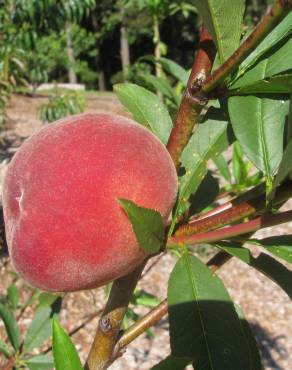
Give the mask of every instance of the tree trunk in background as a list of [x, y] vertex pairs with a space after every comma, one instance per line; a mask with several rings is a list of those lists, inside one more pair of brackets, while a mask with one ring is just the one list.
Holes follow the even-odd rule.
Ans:
[[73, 46], [72, 47], [71, 32], [71, 27], [69, 22], [67, 22], [65, 27], [66, 33], [66, 50], [69, 63], [68, 70], [68, 78], [70, 83], [75, 84], [77, 83], [77, 79], [76, 74], [73, 68], [74, 62], [75, 62]]
[[99, 70], [98, 79], [98, 85], [99, 91], [104, 91], [106, 90], [105, 75], [103, 70], [101, 69]]
[[123, 25], [121, 26], [120, 37], [120, 53], [122, 65], [122, 68], [124, 76], [126, 75], [127, 68], [130, 64], [130, 51], [127, 33], [126, 27]]
[[[161, 57], [161, 50], [160, 45], [161, 41], [160, 37], [159, 22], [158, 18], [155, 14], [153, 20], [154, 34], [154, 38], [153, 40], [155, 48], [154, 51], [155, 59], [160, 59]], [[162, 69], [160, 64], [158, 63], [156, 63], [155, 68], [156, 75], [157, 77], [161, 77], [162, 75]]]

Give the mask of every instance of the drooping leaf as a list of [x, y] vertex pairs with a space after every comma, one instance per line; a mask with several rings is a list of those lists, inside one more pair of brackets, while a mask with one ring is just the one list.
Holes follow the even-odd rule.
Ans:
[[41, 346], [46, 339], [51, 335], [51, 322], [52, 318], [51, 315], [52, 311], [50, 306], [46, 306], [44, 307], [40, 307], [37, 309], [33, 320], [27, 331], [24, 343], [24, 352], [28, 352], [37, 347]]
[[152, 87], [158, 92], [161, 92], [164, 96], [168, 98], [172, 101], [178, 104], [178, 100], [174, 93], [172, 88], [170, 84], [166, 83], [168, 82], [151, 74], [144, 74], [140, 76], [139, 77]]
[[241, 94], [284, 94], [291, 93], [292, 89], [292, 74], [286, 74], [282, 75], [274, 76], [254, 82], [249, 85], [238, 88], [238, 92]]
[[[245, 91], [250, 85], [254, 85], [256, 82], [261, 81], [278, 74], [291, 70], [292, 48], [292, 38], [272, 53], [267, 56], [263, 58], [250, 69], [241, 77], [237, 81], [231, 85], [231, 89], [239, 89], [239, 91]], [[288, 82], [284, 86], [289, 86]], [[279, 79], [278, 82], [279, 85]], [[291, 90], [291, 84], [290, 87]]]
[[114, 90], [122, 104], [132, 113], [135, 120], [148, 128], [165, 144], [167, 143], [172, 127], [172, 120], [165, 106], [156, 95], [142, 87], [131, 83], [126, 83], [122, 84], [117, 84], [114, 86]]
[[155, 296], [143, 290], [137, 289], [135, 289], [131, 302], [132, 304], [139, 305], [147, 307], [153, 307], [157, 306], [160, 302], [160, 300]]
[[266, 52], [274, 47], [292, 33], [292, 26], [291, 28], [292, 20], [292, 13], [290, 12], [282, 21], [259, 45], [241, 64], [238, 71], [237, 75], [235, 79], [237, 79], [241, 76], [252, 66], [258, 61], [260, 57], [266, 53]]
[[170, 334], [172, 356], [192, 358], [196, 369], [213, 370], [229, 369], [246, 370], [257, 370], [252, 367], [250, 351], [233, 303], [230, 298], [226, 289], [218, 276], [212, 273], [208, 267], [195, 257], [186, 253], [180, 258], [170, 276], [168, 288], [168, 295]]
[[248, 175], [248, 164], [244, 159], [244, 154], [242, 149], [239, 143], [235, 142], [233, 145], [233, 149], [232, 164], [233, 174], [237, 184], [241, 184], [244, 183]]
[[280, 185], [280, 184], [289, 174], [292, 170], [292, 138], [288, 143], [283, 155], [278, 171], [273, 184], [273, 188], [275, 188]]
[[228, 104], [231, 121], [236, 138], [240, 143], [245, 153], [258, 169], [262, 171], [271, 182], [272, 177], [277, 169], [281, 160], [283, 151], [284, 129], [285, 119], [288, 112], [289, 106], [288, 102], [280, 99], [273, 99], [261, 98], [254, 96], [238, 96], [230, 98]]
[[198, 213], [202, 211], [207, 207], [211, 205], [219, 194], [219, 184], [217, 179], [212, 175], [209, 170], [206, 175], [200, 184], [195, 194], [189, 198], [190, 206], [189, 215], [193, 215]]
[[41, 346], [44, 342], [51, 335], [52, 317], [60, 311], [60, 300], [59, 296], [47, 293], [43, 293], [40, 297], [40, 304], [36, 311], [32, 322], [28, 328], [24, 342], [23, 348], [25, 352], [29, 352], [35, 348]]
[[25, 362], [27, 366], [30, 370], [52, 370], [54, 367], [54, 362], [52, 357], [47, 355], [37, 355], [33, 357], [32, 357], [29, 359], [25, 361]]
[[69, 337], [56, 319], [53, 319], [53, 334], [52, 345], [54, 358], [55, 370], [83, 370], [83, 368], [78, 354], [73, 343]]
[[15, 350], [17, 351], [19, 348], [20, 341], [19, 340], [20, 334], [18, 325], [16, 320], [11, 310], [2, 304], [0, 302], [0, 318], [1, 318], [3, 322], [10, 342]]
[[188, 358], [177, 358], [170, 356], [169, 356], [151, 368], [151, 370], [185, 370], [186, 367], [192, 360]]
[[180, 185], [178, 199], [173, 216], [173, 221], [170, 229], [170, 233], [172, 232], [177, 216], [183, 213], [189, 208], [190, 204], [188, 201], [190, 195], [195, 193], [207, 172], [207, 161], [221, 153], [229, 145], [228, 130], [228, 123], [224, 121], [209, 119], [200, 125], [199, 125], [183, 152], [181, 158], [182, 165], [185, 169], [185, 173], [179, 180]]
[[157, 63], [161, 64], [164, 70], [174, 77], [183, 84], [184, 88], [187, 84], [187, 83], [190, 73], [185, 69], [181, 66], [172, 60], [164, 57], [159, 58], [161, 59], [157, 59], [152, 55], [147, 55], [140, 58], [138, 59], [141, 61], [150, 61], [154, 63], [154, 64]]
[[19, 300], [19, 293], [18, 289], [14, 283], [13, 284], [9, 286], [8, 291], [8, 298], [10, 302], [13, 309], [15, 310], [17, 308]]
[[282, 259], [290, 263], [292, 263], [292, 235], [277, 235], [279, 236], [274, 236], [262, 239], [252, 239], [247, 242], [251, 242], [262, 246], [277, 257]]
[[258, 348], [257, 343], [249, 325], [248, 321], [244, 317], [243, 313], [238, 305], [234, 305], [238, 316], [240, 320], [241, 327], [247, 341], [250, 351], [250, 356], [252, 365], [252, 369], [257, 370], [261, 370], [262, 368], [261, 360], [260, 355]]
[[11, 355], [11, 351], [12, 352], [8, 346], [0, 339], [0, 353], [3, 353], [8, 359]]
[[238, 258], [250, 266], [261, 272], [281, 287], [287, 294], [292, 299], [292, 285], [291, 287], [292, 272], [283, 265], [273, 258], [266, 254], [262, 253], [256, 258], [254, 258], [248, 249], [242, 247], [237, 243], [234, 242], [230, 243], [222, 242], [217, 246], [222, 249], [231, 255]]
[[230, 184], [232, 180], [230, 171], [226, 160], [223, 156], [222, 154], [221, 154], [214, 158], [213, 157], [213, 161], [214, 163], [217, 167], [221, 175], [222, 175]]
[[229, 0], [195, 0], [194, 3], [203, 19], [217, 46], [220, 62], [223, 63], [236, 49], [239, 46], [241, 33], [241, 27], [245, 6], [245, 0], [236, 0], [232, 1], [232, 7]]
[[186, 87], [189, 76], [189, 72], [178, 64], [172, 60], [164, 57], [161, 57], [158, 62], [161, 63], [161, 64], [169, 74], [173, 75], [178, 80], [182, 82], [185, 87]]
[[164, 234], [164, 226], [163, 221], [161, 215], [157, 211], [150, 209], [137, 206], [134, 202], [124, 199], [119, 199], [119, 203], [123, 208], [127, 215], [131, 223], [137, 239], [140, 245], [147, 253], [152, 254], [158, 252], [163, 244]]

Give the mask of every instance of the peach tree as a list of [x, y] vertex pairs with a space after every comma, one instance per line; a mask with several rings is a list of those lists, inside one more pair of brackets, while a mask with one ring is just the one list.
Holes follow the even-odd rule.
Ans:
[[[152, 369], [183, 369], [190, 364], [195, 369], [263, 369], [254, 337], [239, 307], [234, 304], [216, 271], [232, 258], [236, 258], [270, 278], [291, 297], [291, 272], [285, 265], [292, 262], [292, 235], [281, 235], [260, 239], [252, 237], [257, 230], [292, 221], [292, 211], [279, 210], [292, 195], [292, 112], [290, 103], [292, 80], [292, 17], [290, 0], [276, 0], [259, 23], [249, 34], [242, 37], [242, 22], [246, 1], [211, 0], [207, 2], [196, 0], [195, 4], [203, 22], [200, 39], [191, 73], [186, 82], [184, 70], [164, 59], [154, 61], [165, 65], [186, 86], [173, 119], [159, 97], [141, 86], [128, 83], [114, 86], [117, 96], [139, 124], [146, 127], [148, 131], [127, 120], [109, 115], [83, 115], [70, 117], [45, 128], [25, 143], [12, 161], [4, 185], [4, 210], [7, 238], [12, 259], [17, 270], [33, 284], [47, 290], [70, 291], [94, 287], [113, 280], [109, 298], [99, 320], [97, 331], [84, 368], [73, 344], [58, 322], [54, 318], [52, 345], [55, 368], [59, 370], [99, 370], [108, 368], [132, 341], [168, 314], [171, 354]], [[125, 330], [120, 330], [132, 295], [146, 263], [156, 254], [174, 252], [178, 259], [168, 281], [167, 298]], [[13, 360], [24, 349], [19, 344], [19, 334], [1, 305], [0, 312], [16, 355], [8, 355], [12, 370]], [[206, 264], [194, 255], [195, 246], [203, 243], [218, 250]], [[210, 159], [215, 163], [224, 182], [218, 187], [208, 166]], [[161, 92], [162, 86], [169, 95], [162, 100], [178, 102], [159, 78], [151, 81]], [[255, 258], [246, 244], [257, 244], [263, 251]], [[233, 146], [232, 173], [224, 151]], [[178, 176], [178, 190], [176, 198], [176, 177], [175, 168]], [[51, 367], [47, 363], [38, 369]]]

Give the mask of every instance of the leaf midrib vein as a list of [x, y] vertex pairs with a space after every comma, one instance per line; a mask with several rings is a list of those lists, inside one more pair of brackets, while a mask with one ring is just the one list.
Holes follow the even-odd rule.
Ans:
[[189, 260], [186, 255], [186, 265], [188, 272], [188, 274], [190, 277], [191, 286], [192, 288], [199, 315], [202, 329], [205, 343], [206, 344], [207, 352], [210, 362], [211, 369], [214, 370], [213, 364], [212, 362], [211, 351], [210, 351], [207, 339], [207, 335], [206, 332], [205, 327], [201, 313], [200, 306], [197, 298], [199, 297], [198, 293], [191, 269], [191, 267], [189, 261]]

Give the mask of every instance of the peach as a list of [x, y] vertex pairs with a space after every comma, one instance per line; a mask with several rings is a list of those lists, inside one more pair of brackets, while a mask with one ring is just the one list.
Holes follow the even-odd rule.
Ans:
[[168, 218], [177, 194], [177, 178], [175, 168], [169, 155], [162, 143], [147, 129], [126, 118], [109, 114], [83, 114], [65, 118], [45, 127], [26, 141], [17, 152], [10, 164], [4, 181], [3, 204], [7, 243], [12, 262], [17, 272], [32, 285], [47, 291], [74, 291], [101, 286], [130, 272], [142, 262], [146, 254], [138, 244], [130, 222], [118, 202], [118, 198], [125, 198], [133, 201], [141, 206], [154, 209], [160, 212], [165, 222]]

